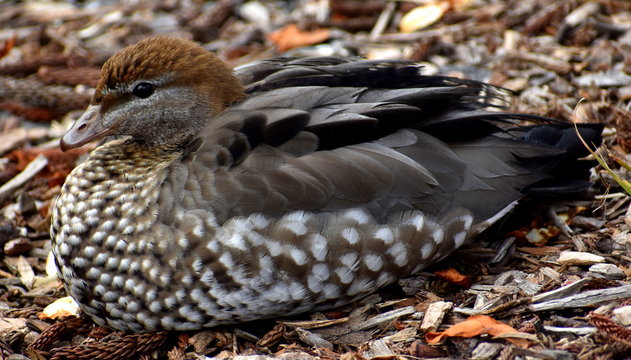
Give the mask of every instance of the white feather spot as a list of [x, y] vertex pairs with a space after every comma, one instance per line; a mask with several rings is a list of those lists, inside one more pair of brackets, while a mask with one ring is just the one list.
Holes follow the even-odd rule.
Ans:
[[181, 234], [178, 238], [177, 242], [178, 246], [182, 248], [183, 249], [187, 249], [189, 245], [189, 241], [188, 240], [185, 236]]
[[289, 285], [289, 286], [288, 290], [290, 295], [293, 300], [301, 300], [305, 298], [306, 296], [306, 290], [303, 285], [295, 281], [292, 281]]
[[227, 268], [231, 268], [234, 266], [234, 262], [232, 258], [232, 255], [228, 252], [224, 252], [218, 260], [219, 262]]
[[230, 235], [232, 236], [228, 236], [224, 243], [225, 245], [242, 251], [246, 251], [247, 250], [246, 243], [243, 236], [238, 233], [234, 233]]
[[324, 261], [329, 251], [327, 243], [327, 239], [323, 236], [316, 233], [309, 236], [307, 243], [310, 243], [310, 250], [312, 254], [317, 261]]
[[114, 270], [118, 268], [119, 264], [119, 259], [115, 257], [109, 257], [106, 263], [106, 269], [110, 270]]
[[467, 236], [467, 231], [464, 231], [460, 232], [455, 235], [454, 236], [455, 247], [457, 248], [461, 246], [465, 241]]
[[307, 284], [310, 290], [315, 293], [318, 293], [323, 290], [325, 285], [322, 280], [317, 277], [313, 275], [309, 275], [307, 279]]
[[424, 259], [428, 259], [431, 254], [434, 250], [435, 246], [434, 245], [431, 241], [427, 241], [422, 247], [421, 250], [422, 258]]
[[75, 235], [71, 235], [67, 238], [66, 242], [73, 246], [79, 246], [81, 243], [81, 238]]
[[126, 272], [130, 267], [131, 260], [127, 258], [123, 258], [120, 262], [118, 269], [121, 272]]
[[252, 224], [255, 229], [264, 229], [268, 227], [271, 222], [271, 219], [261, 214], [253, 214], [255, 215], [251, 215], [248, 219]]
[[370, 279], [365, 278], [363, 279], [359, 279], [353, 282], [349, 287], [347, 291], [347, 295], [353, 296], [358, 294], [363, 293], [371, 292], [375, 290], [375, 282]]
[[114, 249], [116, 251], [124, 252], [127, 247], [127, 241], [126, 243], [125, 239], [119, 239], [116, 243], [116, 245]]
[[312, 268], [312, 274], [317, 278], [323, 281], [329, 280], [330, 274], [329, 266], [323, 263], [316, 263]]
[[113, 249], [118, 239], [117, 237], [113, 235], [109, 235], [105, 241], [105, 247], [109, 249]]
[[340, 258], [341, 263], [350, 269], [356, 269], [356, 268], [358, 264], [358, 256], [356, 252], [351, 251], [346, 253]]
[[411, 219], [412, 221], [412, 225], [414, 225], [417, 232], [423, 231], [422, 230], [423, 228], [425, 223], [425, 219], [423, 215], [418, 214]]
[[332, 283], [328, 283], [324, 286], [323, 293], [323, 294], [326, 299], [334, 299], [339, 298], [341, 294], [339, 286], [336, 285]]
[[[126, 309], [126, 311], [132, 313], [136, 313], [140, 310], [140, 306], [138, 302], [136, 301], [131, 301], [127, 304]], [[141, 314], [137, 314], [137, 319], [139, 319]]]
[[131, 225], [130, 220], [129, 220], [126, 218], [121, 218], [117, 226], [119, 230], [123, 229], [130, 225]]
[[112, 276], [110, 274], [106, 273], [102, 273], [100, 276], [98, 281], [102, 284], [105, 285], [110, 285], [112, 280]]
[[472, 225], [473, 221], [473, 217], [470, 215], [464, 215], [462, 216], [462, 220], [464, 223], [464, 228], [468, 230]]
[[342, 231], [342, 235], [345, 240], [351, 245], [356, 244], [359, 240], [360, 239], [359, 232], [354, 228], [347, 228]]
[[365, 264], [368, 269], [375, 272], [380, 271], [383, 266], [383, 260], [381, 256], [376, 254], [366, 254], [363, 259]]
[[151, 302], [149, 306], [149, 310], [154, 313], [157, 313], [161, 312], [162, 308], [163, 308], [161, 303], [158, 301], [155, 300]]
[[174, 309], [178, 303], [177, 299], [173, 296], [170, 296], [164, 299], [164, 301], [165, 307], [168, 309]]
[[83, 254], [86, 258], [91, 259], [96, 255], [97, 251], [97, 249], [93, 246], [86, 246], [83, 250]]
[[377, 239], [381, 240], [384, 244], [388, 244], [388, 245], [392, 243], [394, 239], [394, 236], [392, 230], [388, 228], [384, 227], [376, 231], [373, 236], [376, 240]]
[[308, 229], [303, 223], [296, 221], [293, 221], [283, 224], [284, 228], [285, 228], [294, 234], [298, 236], [301, 236], [306, 234], [308, 230]]
[[365, 210], [361, 209], [352, 209], [347, 211], [343, 216], [351, 219], [355, 221], [359, 224], [366, 224], [370, 222], [371, 221], [371, 217]]
[[101, 253], [94, 258], [94, 265], [99, 266], [103, 266], [106, 262], [108, 257], [107, 254]]
[[58, 248], [60, 255], [64, 256], [68, 256], [70, 253], [70, 247], [67, 242], [62, 242], [59, 246]]
[[394, 259], [395, 264], [396, 264], [400, 267], [406, 266], [408, 262], [407, 253], [407, 251], [405, 247], [402, 243], [396, 243], [388, 249], [387, 253]]
[[394, 281], [394, 278], [390, 273], [386, 272], [381, 272], [376, 281], [376, 285], [379, 287], [382, 287], [389, 284]]
[[99, 244], [104, 240], [107, 234], [105, 232], [101, 231], [97, 231], [92, 234], [91, 239], [94, 243]]
[[[112, 291], [106, 291], [104, 295], [102, 296], [102, 300], [107, 303], [110, 303], [116, 301], [119, 295], [116, 292]], [[113, 315], [111, 311], [109, 313]], [[116, 316], [119, 317], [121, 316]]]
[[141, 263], [141, 267], [143, 271], [147, 271], [154, 267], [153, 266], [153, 261], [149, 258], [144, 258]]
[[444, 232], [443, 229], [439, 228], [437, 228], [432, 234], [433, 239], [436, 244], [441, 244], [443, 240], [444, 236]]
[[335, 271], [339, 278], [341, 283], [345, 284], [349, 284], [353, 281], [354, 277], [354, 273], [347, 267], [341, 266], [343, 267], [338, 267]]
[[193, 269], [197, 274], [201, 273], [202, 270], [204, 265], [200, 258], [196, 258], [193, 262], [192, 265]]
[[96, 280], [101, 275], [101, 271], [96, 268], [92, 267], [86, 273], [86, 278], [89, 280]]
[[296, 264], [300, 266], [305, 264], [307, 261], [307, 256], [305, 252], [301, 250], [296, 247], [292, 246], [290, 249], [290, 255], [292, 259]]
[[106, 292], [106, 288], [103, 285], [99, 284], [94, 287], [95, 294], [99, 297], [103, 297], [101, 296]]
[[135, 288], [136, 284], [134, 280], [130, 278], [128, 278], [127, 280], [126, 278], [123, 288], [126, 291], [130, 291]]
[[274, 240], [268, 239], [269, 240], [265, 242], [265, 244], [271, 256], [275, 257], [280, 255], [283, 251], [283, 248], [280, 242]]
[[198, 312], [194, 310], [193, 309], [190, 305], [185, 305], [179, 308], [179, 314], [191, 322], [196, 323], [201, 323], [203, 320], [203, 315]]

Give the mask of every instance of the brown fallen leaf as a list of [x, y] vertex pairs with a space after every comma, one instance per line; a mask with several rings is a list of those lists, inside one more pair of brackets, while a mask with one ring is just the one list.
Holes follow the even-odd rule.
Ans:
[[[462, 337], [469, 338], [483, 334], [487, 334], [495, 336], [511, 333], [518, 333], [518, 331], [506, 324], [496, 320], [489, 316], [485, 315], [475, 315], [460, 323], [453, 325], [443, 332], [428, 332], [425, 336], [426, 341], [430, 344], [438, 344], [448, 337]], [[507, 340], [520, 347], [525, 348], [529, 346], [529, 342], [527, 340], [518, 338], [507, 338]]]
[[37, 177], [43, 177], [47, 180], [49, 187], [63, 184], [66, 177], [75, 166], [76, 159], [81, 155], [91, 150], [90, 147], [85, 148], [73, 149], [63, 153], [60, 148], [50, 149], [18, 149], [8, 154], [7, 157], [16, 163], [16, 170], [21, 171], [34, 159], [39, 155], [42, 154], [48, 159], [48, 163], [44, 170], [37, 175]]
[[330, 35], [329, 29], [319, 29], [311, 31], [306, 31], [300, 30], [296, 24], [289, 24], [284, 27], [268, 35], [268, 38], [275, 43], [279, 51], [283, 52], [293, 48], [320, 43], [329, 39]]
[[439, 270], [435, 272], [435, 275], [442, 279], [451, 283], [459, 286], [463, 288], [469, 288], [471, 284], [471, 277], [460, 273], [454, 268], [449, 268], [444, 270]]
[[24, 117], [32, 121], [39, 122], [49, 122], [59, 117], [59, 114], [52, 110], [44, 108], [38, 107], [32, 107], [19, 102], [10, 100], [0, 101], [0, 109], [8, 111], [18, 116]]
[[14, 46], [16, 41], [16, 34], [14, 34], [6, 40], [0, 49], [0, 59], [7, 55], [11, 50]]

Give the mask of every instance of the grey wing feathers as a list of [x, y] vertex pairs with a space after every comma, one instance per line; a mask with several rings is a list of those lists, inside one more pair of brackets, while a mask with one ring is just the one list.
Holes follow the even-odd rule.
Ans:
[[[530, 117], [486, 111], [488, 97], [497, 95], [491, 87], [481, 83], [441, 77], [423, 77], [418, 68], [406, 62], [349, 61], [335, 58], [285, 59], [261, 62], [238, 69], [238, 74], [251, 93], [248, 98], [215, 118], [201, 137], [205, 141], [189, 169], [193, 172], [214, 172], [215, 193], [209, 207], [222, 207], [225, 218], [257, 212], [269, 215], [278, 215], [294, 210], [340, 211], [352, 207], [364, 207], [380, 220], [398, 212], [417, 209], [438, 217], [463, 207], [471, 210], [478, 222], [488, 218], [522, 196], [520, 190], [548, 176], [520, 163], [519, 158], [543, 158], [557, 155], [565, 150], [549, 145], [523, 141], [521, 133], [502, 129], [496, 124]], [[472, 131], [457, 132], [459, 125]]]

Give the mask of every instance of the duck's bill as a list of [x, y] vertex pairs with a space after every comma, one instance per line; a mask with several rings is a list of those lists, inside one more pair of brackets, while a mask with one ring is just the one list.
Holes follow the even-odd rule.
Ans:
[[60, 146], [63, 151], [65, 151], [82, 146], [88, 143], [102, 138], [108, 135], [112, 130], [102, 125], [99, 105], [90, 105], [80, 117], [64, 135], [60, 142]]

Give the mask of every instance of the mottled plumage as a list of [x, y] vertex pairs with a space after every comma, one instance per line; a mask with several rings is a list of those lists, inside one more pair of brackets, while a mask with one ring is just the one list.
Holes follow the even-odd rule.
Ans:
[[[499, 94], [497, 89], [482, 83], [445, 77], [421, 75], [419, 66], [406, 62], [345, 60], [336, 58], [280, 59], [258, 62], [237, 69], [236, 77], [212, 55], [188, 41], [159, 37], [143, 41], [114, 55], [104, 66], [92, 104], [61, 141], [67, 149], [110, 135], [120, 136], [100, 146], [68, 176], [54, 209], [51, 233], [56, 261], [68, 292], [97, 323], [126, 331], [159, 330], [189, 330], [330, 308], [351, 302], [439, 260], [497, 220], [529, 192], [575, 192], [585, 187], [586, 166], [575, 159], [585, 154], [571, 126], [559, 122], [530, 126], [515, 126], [514, 119], [545, 120], [537, 117], [485, 110]], [[599, 143], [601, 126], [581, 124], [580, 131], [589, 142]]]

